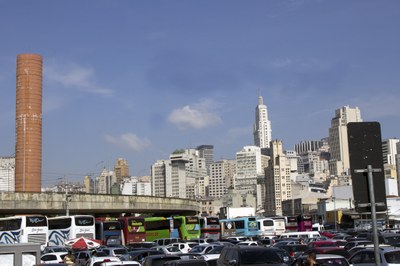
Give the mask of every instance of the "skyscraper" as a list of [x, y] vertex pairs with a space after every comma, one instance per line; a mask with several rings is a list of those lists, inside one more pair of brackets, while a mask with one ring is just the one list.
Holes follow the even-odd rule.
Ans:
[[253, 129], [254, 143], [254, 145], [259, 147], [262, 148], [269, 148], [270, 146], [270, 142], [272, 138], [272, 134], [271, 123], [268, 119], [268, 114], [267, 107], [263, 102], [263, 97], [259, 95], [258, 100], [258, 104], [255, 111], [255, 121]]
[[129, 167], [127, 162], [126, 159], [120, 158], [119, 157], [116, 161], [114, 168], [115, 175], [116, 177], [117, 183], [121, 183], [123, 178], [129, 176]]
[[200, 157], [205, 159], [206, 169], [207, 169], [207, 173], [210, 174], [210, 167], [214, 162], [214, 146], [212, 145], [201, 145], [196, 148], [199, 152], [199, 155]]
[[270, 163], [267, 168], [265, 174], [265, 186], [266, 190], [265, 197], [265, 211], [268, 216], [282, 215], [282, 201], [292, 198], [292, 191], [290, 175], [290, 164], [285, 155], [283, 151], [283, 145], [282, 141], [278, 140], [271, 141], [272, 142]]
[[358, 107], [352, 108], [348, 106], [343, 107], [335, 111], [335, 117], [332, 118], [331, 122], [331, 126], [329, 129], [329, 143], [330, 149], [331, 159], [329, 163], [329, 167], [331, 175], [339, 176], [348, 174], [350, 166], [348, 146], [347, 128], [347, 124], [351, 122], [362, 122], [361, 114]]
[[16, 137], [15, 160], [15, 192], [41, 192], [42, 150], [42, 56], [35, 54], [21, 54], [17, 56], [16, 87]]

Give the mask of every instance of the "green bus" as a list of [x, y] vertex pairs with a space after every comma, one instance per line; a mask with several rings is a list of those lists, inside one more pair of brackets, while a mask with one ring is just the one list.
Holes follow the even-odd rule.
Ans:
[[162, 238], [169, 238], [170, 236], [170, 221], [164, 217], [147, 217], [144, 219], [145, 227], [145, 240], [149, 242]]
[[170, 218], [168, 218], [173, 220], [173, 230], [171, 230], [171, 238], [180, 238], [184, 240], [198, 239], [200, 236], [201, 231], [200, 228], [200, 224], [199, 217], [195, 216], [174, 216]]

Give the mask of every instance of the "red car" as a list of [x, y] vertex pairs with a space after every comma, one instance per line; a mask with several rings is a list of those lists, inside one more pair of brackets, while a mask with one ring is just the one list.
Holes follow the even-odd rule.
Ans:
[[311, 242], [307, 245], [309, 249], [313, 248], [324, 247], [338, 247], [338, 243], [336, 241], [328, 240], [324, 240], [322, 241], [315, 241]]

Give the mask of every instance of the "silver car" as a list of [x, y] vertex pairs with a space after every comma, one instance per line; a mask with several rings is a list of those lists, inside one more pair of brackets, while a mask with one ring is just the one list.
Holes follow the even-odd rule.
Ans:
[[[375, 256], [374, 249], [370, 248], [366, 249], [360, 250], [355, 253], [351, 256], [349, 260], [350, 264], [355, 266], [359, 265], [366, 266], [376, 266], [375, 260]], [[381, 265], [383, 266], [396, 265], [400, 265], [400, 249], [397, 247], [393, 247], [390, 246], [386, 247], [379, 247], [379, 253], [381, 261]]]

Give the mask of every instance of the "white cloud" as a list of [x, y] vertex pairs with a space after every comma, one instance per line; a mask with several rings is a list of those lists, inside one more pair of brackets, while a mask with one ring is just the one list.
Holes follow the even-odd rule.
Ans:
[[106, 134], [105, 137], [106, 141], [119, 147], [125, 149], [132, 151], [139, 152], [143, 150], [151, 145], [151, 142], [147, 138], [141, 139], [139, 137], [132, 133], [126, 133], [116, 137]]
[[110, 96], [113, 94], [113, 90], [106, 88], [100, 86], [96, 84], [94, 80], [95, 76], [95, 72], [92, 68], [84, 67], [74, 63], [70, 63], [62, 65], [54, 62], [50, 62], [44, 66], [44, 77], [51, 82], [55, 82], [60, 84], [65, 87], [70, 88], [75, 88], [87, 92], [101, 95], [106, 96]]
[[221, 118], [217, 113], [213, 112], [215, 108], [215, 103], [210, 100], [206, 100], [192, 106], [188, 105], [178, 109], [175, 109], [169, 114], [168, 119], [169, 122], [176, 125], [181, 129], [193, 128], [198, 129], [207, 127], [215, 125], [221, 123]]

